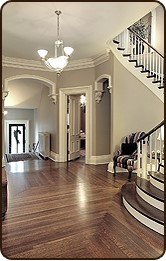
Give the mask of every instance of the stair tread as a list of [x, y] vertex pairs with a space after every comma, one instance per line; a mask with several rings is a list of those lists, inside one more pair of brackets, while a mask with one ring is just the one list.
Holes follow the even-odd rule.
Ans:
[[147, 73], [148, 72], [149, 74], [149, 70], [142, 70], [141, 73]]
[[153, 81], [151, 82], [153, 83], [161, 83], [161, 80], [155, 80]]
[[136, 184], [139, 188], [149, 195], [156, 199], [161, 201], [164, 202], [164, 191], [162, 191], [151, 184], [149, 180], [144, 179], [137, 177]]
[[125, 57], [130, 57], [132, 55], [130, 54], [126, 54], [128, 53], [122, 55]]
[[119, 47], [116, 49], [123, 51], [126, 49], [123, 47]]
[[149, 171], [150, 176], [151, 176], [155, 179], [163, 183], [164, 183], [164, 174], [160, 173], [162, 172], [154, 171]]
[[135, 59], [131, 59], [127, 61], [131, 62], [137, 62], [137, 60]]
[[157, 75], [154, 74], [152, 75], [145, 76], [148, 78], [153, 78]]
[[120, 42], [116, 40], [114, 40], [112, 41], [116, 44], [119, 44]]
[[141, 68], [142, 67], [143, 69], [143, 65], [136, 65], [135, 68]]
[[164, 212], [154, 207], [145, 201], [137, 194], [136, 190], [136, 186], [135, 182], [131, 182], [133, 183], [127, 183], [123, 185], [121, 189], [122, 195], [124, 198], [132, 207], [145, 216], [150, 219], [161, 224], [164, 224]]

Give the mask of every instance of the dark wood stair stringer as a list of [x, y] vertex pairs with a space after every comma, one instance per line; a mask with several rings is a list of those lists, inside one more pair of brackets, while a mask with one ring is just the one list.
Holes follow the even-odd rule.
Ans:
[[136, 210], [140, 213], [152, 220], [158, 223], [163, 225], [164, 223], [164, 215], [163, 211], [157, 209], [153, 207], [149, 204], [147, 203], [141, 198], [139, 196], [136, 192], [136, 187], [135, 182], [131, 182], [133, 183], [127, 183], [123, 185], [121, 191], [122, 195], [128, 203], [130, 205]]
[[150, 183], [149, 180], [144, 179], [137, 177], [136, 181], [136, 185], [144, 192], [148, 195], [162, 202], [164, 202], [164, 191], [162, 191], [157, 188]]

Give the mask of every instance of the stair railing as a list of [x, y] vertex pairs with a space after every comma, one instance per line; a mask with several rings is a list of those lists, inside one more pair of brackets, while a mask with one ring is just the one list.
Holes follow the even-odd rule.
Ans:
[[125, 52], [123, 54], [130, 57], [130, 61], [136, 61], [136, 67], [140, 67], [142, 73], [148, 73], [148, 78], [154, 78], [153, 83], [160, 83], [159, 89], [160, 88], [164, 88], [164, 56], [149, 43], [142, 38], [130, 28], [128, 28], [116, 37], [115, 36], [114, 41], [119, 42], [119, 49]]
[[159, 171], [160, 166], [164, 166], [164, 119], [163, 121], [153, 128], [139, 139], [137, 140], [138, 144], [138, 159], [137, 172], [138, 176], [147, 179], [148, 177], [148, 171]]

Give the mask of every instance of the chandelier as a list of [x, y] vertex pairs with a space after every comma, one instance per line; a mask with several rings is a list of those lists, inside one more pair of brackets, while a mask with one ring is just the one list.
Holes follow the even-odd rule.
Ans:
[[80, 101], [81, 107], [85, 107], [86, 105], [86, 96], [85, 95], [81, 95], [80, 97]]
[[55, 11], [55, 12], [57, 16], [57, 39], [55, 42], [55, 56], [50, 58], [46, 58], [46, 56], [48, 53], [48, 51], [43, 49], [38, 50], [38, 53], [42, 60], [49, 69], [57, 72], [58, 77], [60, 74], [67, 65], [68, 64], [70, 55], [73, 53], [74, 49], [71, 47], [64, 47], [63, 40], [60, 40], [59, 35], [59, 17], [62, 12], [58, 10]]

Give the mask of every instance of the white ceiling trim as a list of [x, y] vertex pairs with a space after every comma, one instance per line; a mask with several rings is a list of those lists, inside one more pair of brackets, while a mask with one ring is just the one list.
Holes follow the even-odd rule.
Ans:
[[[11, 67], [23, 69], [37, 70], [53, 72], [54, 71], [49, 70], [41, 61], [37, 61], [17, 58], [12, 57], [2, 56], [2, 66], [7, 67]], [[109, 59], [109, 57], [108, 53], [104, 52], [92, 58], [87, 58], [76, 60], [70, 61], [69, 65], [63, 70], [66, 71], [81, 69], [90, 68], [91, 68], [103, 63]]]

